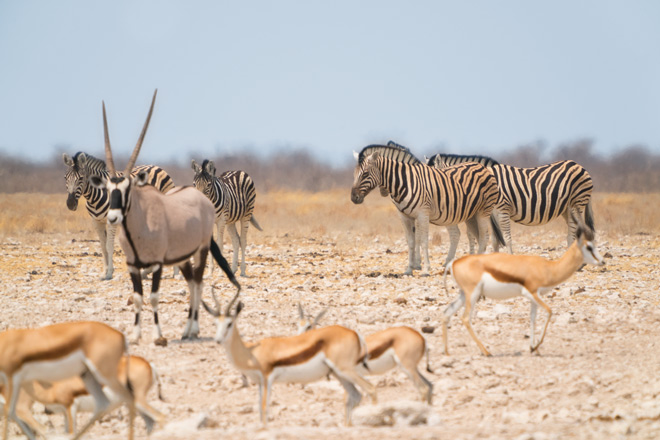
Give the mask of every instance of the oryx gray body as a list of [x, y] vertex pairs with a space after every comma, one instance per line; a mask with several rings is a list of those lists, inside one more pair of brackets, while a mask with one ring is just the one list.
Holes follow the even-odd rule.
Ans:
[[[90, 184], [91, 176], [109, 177], [105, 162], [89, 154], [80, 151], [71, 157], [64, 152], [63, 161], [68, 168], [65, 174], [65, 180], [68, 194], [67, 201], [68, 210], [76, 211], [80, 197], [86, 199], [86, 208], [93, 221], [94, 228], [99, 238], [102, 252], [104, 268], [101, 279], [108, 280], [112, 278], [113, 272], [113, 260], [114, 240], [116, 233], [116, 226], [107, 223], [106, 218], [110, 203], [107, 190]], [[147, 182], [164, 193], [173, 188], [174, 184], [168, 173], [162, 168], [152, 165], [137, 166], [130, 172], [134, 177], [140, 172], [145, 171], [148, 175]]]
[[[109, 179], [93, 178], [92, 183], [98, 187], [105, 187], [110, 195], [110, 207], [107, 217], [108, 224], [121, 224], [119, 236], [133, 284], [134, 291], [133, 298], [136, 316], [133, 339], [137, 341], [140, 337], [140, 315], [143, 302], [142, 281], [139, 269], [150, 269], [153, 273], [150, 301], [154, 314], [156, 343], [164, 343], [158, 319], [159, 286], [163, 266], [174, 265], [179, 267], [190, 288], [190, 298], [187, 323], [182, 338], [196, 338], [199, 332], [198, 313], [201, 298], [203, 274], [209, 250], [235, 286], [240, 287], [212, 236], [215, 214], [213, 205], [205, 196], [192, 187], [175, 188], [166, 194], [162, 194], [154, 188], [146, 185], [147, 175], [143, 171], [135, 177], [115, 173], [107, 127], [107, 121], [103, 105], [106, 159], [110, 173], [116, 175]], [[154, 93], [150, 111], [137, 144], [126, 168], [131, 168], [137, 158], [153, 109], [156, 93]]]

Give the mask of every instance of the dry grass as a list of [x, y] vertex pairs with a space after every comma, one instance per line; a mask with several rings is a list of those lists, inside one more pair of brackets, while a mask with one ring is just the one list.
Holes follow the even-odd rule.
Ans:
[[[255, 215], [265, 231], [263, 235], [251, 229], [249, 241], [285, 236], [298, 238], [327, 236], [338, 243], [372, 239], [397, 241], [403, 238], [403, 231], [395, 208], [388, 198], [384, 198], [375, 193], [367, 197], [363, 205], [355, 205], [350, 202], [350, 192], [346, 189], [311, 193], [300, 191], [276, 191], [258, 195]], [[0, 194], [0, 235], [9, 236], [37, 233], [75, 233], [81, 239], [97, 239], [83, 201], [76, 212], [71, 212], [66, 207], [66, 194], [17, 193], [13, 194]], [[613, 237], [651, 234], [660, 231], [660, 194], [633, 194], [597, 193], [594, 197], [594, 211], [599, 234]], [[513, 224], [514, 243], [517, 236], [528, 233], [537, 234], [547, 231], [562, 234], [566, 227], [562, 218], [542, 227], [529, 228]], [[432, 246], [440, 246], [447, 236], [443, 228], [432, 228], [430, 238]]]

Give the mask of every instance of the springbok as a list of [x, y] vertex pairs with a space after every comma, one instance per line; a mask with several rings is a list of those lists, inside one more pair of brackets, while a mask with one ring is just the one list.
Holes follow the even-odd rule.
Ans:
[[148, 115], [139, 138], [123, 174], [116, 173], [110, 143], [104, 102], [102, 103], [106, 160], [110, 178], [93, 176], [91, 180], [93, 185], [106, 188], [111, 199], [107, 219], [110, 224], [121, 224], [119, 235], [120, 243], [125, 255], [134, 290], [133, 299], [135, 314], [133, 341], [138, 342], [141, 334], [140, 315], [143, 303], [142, 280], [139, 269], [150, 269], [153, 273], [150, 300], [154, 315], [154, 336], [157, 344], [165, 345], [158, 318], [159, 289], [163, 265], [177, 265], [189, 285], [190, 295], [187, 323], [181, 339], [196, 338], [199, 332], [198, 315], [203, 286], [203, 276], [207, 257], [210, 248], [213, 257], [240, 292], [240, 286], [213, 237], [215, 214], [213, 204], [201, 193], [192, 187], [176, 187], [164, 195], [146, 182], [147, 174], [141, 171], [134, 177], [129, 174], [137, 158], [149, 124], [158, 90], [155, 90]]
[[[45, 438], [45, 427], [33, 418], [31, 408], [35, 401], [42, 403], [49, 411], [60, 412], [65, 416], [65, 429], [67, 433], [73, 434], [76, 428], [77, 413], [81, 411], [94, 411], [94, 402], [80, 377], [76, 376], [49, 384], [45, 384], [35, 381], [24, 384], [17, 406], [17, 415], [22, 419], [36, 432]], [[125, 385], [129, 379], [137, 411], [145, 421], [148, 434], [152, 431], [155, 423], [163, 425], [165, 416], [148, 403], [147, 395], [153, 384], [157, 384], [159, 400], [163, 400], [160, 381], [155, 368], [144, 358], [137, 356], [123, 356], [120, 361], [118, 376], [121, 383]], [[107, 398], [112, 401], [116, 399], [115, 395], [104, 387]]]
[[[432, 374], [429, 361], [429, 351], [424, 337], [418, 331], [406, 326], [395, 326], [375, 333], [365, 337], [368, 355], [364, 363], [357, 366], [360, 375], [383, 374], [395, 367], [399, 366], [411, 380], [418, 390], [423, 400], [432, 405], [433, 384], [419, 372], [417, 366], [422, 358], [426, 353], [426, 370]], [[306, 316], [300, 303], [298, 303], [299, 319], [298, 333], [303, 333], [316, 327], [328, 308], [324, 309], [314, 318], [310, 315]]]
[[[120, 361], [126, 350], [126, 341], [122, 333], [102, 323], [96, 322], [72, 322], [52, 325], [34, 329], [11, 329], [0, 333], [0, 381], [5, 385], [4, 424], [3, 439], [7, 440], [9, 420], [15, 421], [28, 438], [35, 439], [35, 434], [29, 426], [16, 415], [16, 407], [21, 389], [26, 384], [33, 381], [53, 382], [76, 376], [81, 378], [95, 402], [94, 414], [81, 430], [73, 438], [78, 439], [101, 417], [123, 403], [129, 406], [129, 439], [133, 439], [133, 423], [135, 409], [130, 380], [125, 387], [118, 379], [118, 373]], [[111, 402], [102, 390], [104, 386], [110, 389], [118, 398]]]
[[[444, 272], [445, 290], [447, 272], [451, 273], [459, 289], [459, 295], [446, 309], [443, 315], [443, 338], [446, 354], [448, 354], [447, 327], [449, 319], [465, 304], [465, 309], [461, 320], [484, 355], [490, 356], [490, 353], [477, 337], [471, 326], [471, 320], [477, 300], [482, 297], [500, 300], [521, 296], [530, 300], [531, 306], [530, 320], [531, 324], [530, 347], [531, 352], [535, 352], [543, 341], [552, 315], [552, 309], [539, 297], [568, 279], [584, 264], [592, 264], [602, 266], [606, 264], [593, 243], [594, 232], [584, 224], [580, 218], [571, 212], [572, 220], [577, 224], [576, 239], [559, 260], [550, 261], [542, 257], [497, 253], [465, 256], [450, 263]], [[540, 340], [535, 344], [535, 319], [538, 305], [545, 309], [548, 315]]]
[[295, 383], [307, 383], [318, 380], [330, 374], [337, 378], [348, 394], [345, 409], [345, 423], [350, 426], [352, 409], [360, 403], [362, 396], [356, 385], [360, 386], [376, 401], [375, 387], [357, 373], [356, 366], [366, 355], [365, 344], [356, 332], [341, 326], [333, 326], [316, 329], [296, 336], [266, 338], [254, 343], [246, 343], [242, 338], [237, 328], [237, 319], [243, 307], [242, 301], [238, 303], [233, 314], [231, 309], [238, 298], [238, 292], [230, 301], [223, 315], [220, 305], [212, 290], [217, 309], [213, 309], [202, 300], [205, 309], [216, 318], [217, 328], [215, 340], [224, 346], [230, 361], [240, 372], [259, 385], [259, 406], [261, 423], [266, 427], [268, 416], [268, 410], [272, 384], [276, 382]]

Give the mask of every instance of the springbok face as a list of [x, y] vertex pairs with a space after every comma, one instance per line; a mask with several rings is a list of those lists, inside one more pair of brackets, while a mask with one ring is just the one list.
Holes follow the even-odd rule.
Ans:
[[67, 206], [69, 210], [74, 211], [77, 209], [79, 199], [85, 191], [86, 187], [88, 183], [87, 178], [87, 174], [85, 170], [86, 156], [84, 153], [80, 152], [71, 157], [65, 153], [63, 155], [63, 161], [68, 168], [65, 174], [65, 182], [67, 189], [68, 196], [67, 199]]
[[211, 291], [213, 300], [216, 306], [215, 309], [210, 306], [202, 299], [202, 304], [205, 310], [210, 314], [215, 317], [217, 329], [214, 339], [218, 344], [224, 343], [230, 336], [236, 320], [243, 308], [243, 303], [239, 302], [233, 315], [231, 311], [233, 306], [236, 301], [240, 293], [240, 288], [229, 303], [225, 313], [221, 313], [222, 309], [213, 289]]
[[593, 241], [593, 233], [583, 226], [579, 226], [576, 233], [579, 246], [583, 256], [583, 260], [585, 264], [590, 264], [599, 266], [603, 266], [606, 264], [603, 258], [600, 254]]
[[193, 179], [193, 184], [197, 190], [201, 192], [210, 199], [212, 193], [215, 177], [216, 170], [212, 161], [206, 160], [205, 159], [201, 167], [195, 160], [192, 160], [192, 168], [195, 172], [195, 175]]
[[354, 172], [354, 181], [351, 193], [351, 199], [354, 204], [361, 204], [366, 196], [377, 186], [380, 186], [381, 182], [381, 175], [376, 164], [380, 157], [379, 153], [375, 152], [356, 165]]

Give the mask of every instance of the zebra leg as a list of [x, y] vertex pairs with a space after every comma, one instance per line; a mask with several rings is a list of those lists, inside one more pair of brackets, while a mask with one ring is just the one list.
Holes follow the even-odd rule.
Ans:
[[[570, 214], [573, 209], [574, 208], [570, 207], [564, 211], [563, 216], [567, 224], [568, 229], [567, 236], [567, 243], [569, 247], [576, 238], [577, 224], [573, 219]], [[576, 210], [578, 216], [582, 217], [582, 212]]]
[[478, 225], [478, 253], [481, 254], [485, 252], [488, 240], [489, 230], [490, 217], [488, 216], [484, 217], [480, 216], [476, 218]]
[[456, 225], [446, 227], [448, 233], [450, 237], [450, 246], [444, 265], [445, 267], [454, 259], [460, 237], [460, 228]]
[[479, 234], [479, 225], [476, 217], [472, 217], [466, 221], [467, 233], [469, 244], [469, 253], [474, 255]]
[[240, 236], [241, 258], [241, 276], [246, 276], [246, 257], [247, 235], [249, 223], [249, 220], [243, 219], [245, 220], [241, 220], [241, 232]]
[[159, 341], [163, 339], [158, 316], [159, 289], [162, 273], [162, 266], [158, 265], [152, 275], [152, 286], [150, 298], [150, 304], [151, 304], [154, 316], [154, 330], [153, 332], [154, 340]]
[[238, 263], [240, 242], [240, 238], [237, 231], [236, 227], [236, 223], [231, 223], [226, 226], [229, 231], [232, 243], [233, 252], [232, 259], [232, 272], [236, 272], [238, 268]]
[[409, 217], [399, 212], [404, 229], [408, 246], [409, 253], [408, 258], [409, 256], [408, 266], [404, 274], [407, 275], [412, 275], [414, 266], [415, 248], [415, 219]]
[[429, 218], [427, 213], [419, 213], [417, 220], [416, 240], [420, 247], [420, 252], [422, 259], [422, 276], [428, 276], [430, 272], [430, 263], [428, 247], [428, 243], [429, 225], [430, 225]]
[[[498, 222], [503, 235], [506, 242], [508, 251], [511, 254], [513, 254], [512, 242], [511, 233], [511, 228], [510, 213], [504, 210], [497, 209], [492, 212], [497, 216]], [[495, 234], [493, 234], [492, 242], [493, 246], [494, 252], [499, 252], [499, 247], [500, 245]]]
[[128, 267], [133, 286], [133, 302], [135, 313], [134, 329], [133, 333], [132, 342], [138, 343], [141, 335], [141, 331], [140, 316], [143, 304], [143, 300], [142, 279], [140, 271], [137, 267], [133, 266]]

